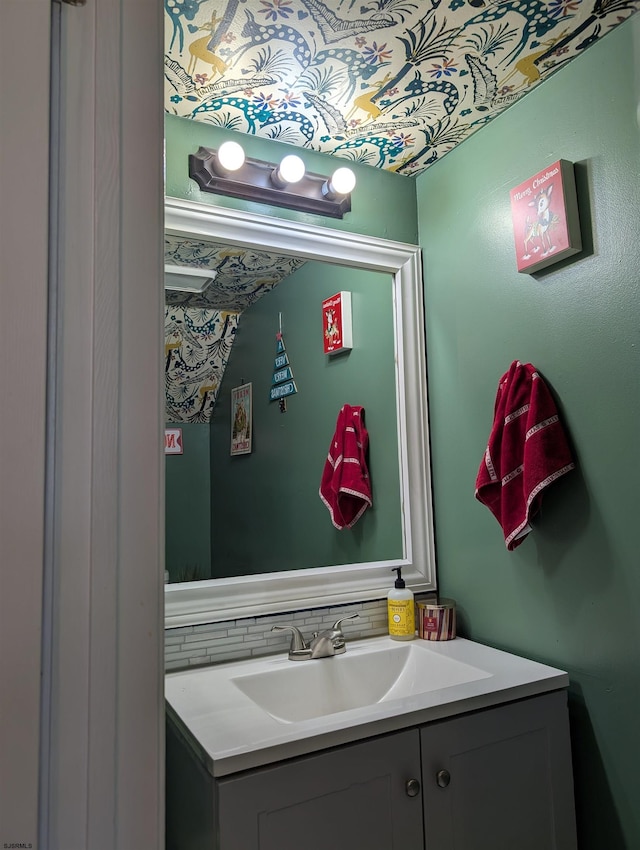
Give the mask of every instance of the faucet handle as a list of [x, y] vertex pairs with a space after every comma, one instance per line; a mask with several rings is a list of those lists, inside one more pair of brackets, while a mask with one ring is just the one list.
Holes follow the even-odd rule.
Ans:
[[331, 638], [334, 648], [336, 654], [341, 654], [346, 651], [345, 637], [341, 625], [346, 620], [355, 619], [359, 617], [357, 613], [341, 618], [334, 623], [331, 629]]
[[338, 632], [342, 633], [341, 623], [347, 620], [359, 618], [359, 613], [355, 613], [348, 616], [343, 617], [338, 620], [333, 624], [332, 629], [334, 632]]
[[300, 660], [309, 658], [309, 647], [299, 629], [294, 626], [288, 626], [274, 625], [270, 631], [291, 631], [291, 641], [289, 651], [289, 660]]

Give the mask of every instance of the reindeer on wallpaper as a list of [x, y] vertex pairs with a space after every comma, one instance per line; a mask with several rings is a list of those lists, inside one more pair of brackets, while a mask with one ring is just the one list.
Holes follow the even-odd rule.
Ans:
[[399, 23], [406, 21], [405, 15], [409, 14], [418, 8], [418, 4], [401, 0], [381, 0], [368, 7], [361, 7], [361, 13], [369, 13], [367, 18], [348, 20], [340, 18], [324, 3], [319, 0], [301, 0], [312, 16], [326, 45], [368, 32], [395, 26]]
[[[424, 80], [420, 71], [415, 69], [413, 80], [409, 81], [403, 89], [404, 93], [391, 101], [380, 102], [379, 92], [372, 98], [385, 106], [385, 111], [389, 112], [408, 100], [415, 101], [416, 98], [426, 95], [443, 95], [442, 104], [447, 115], [454, 113], [459, 101], [459, 90], [453, 83], [447, 80]], [[395, 114], [392, 118], [398, 118]]]
[[210, 40], [207, 46], [208, 51], [214, 51], [221, 43], [223, 38], [227, 33], [232, 23], [238, 8], [240, 0], [228, 0], [227, 5], [223, 14], [218, 20], [218, 26], [212, 30]]
[[374, 120], [382, 115], [382, 110], [373, 102], [372, 93], [377, 93], [383, 85], [384, 85], [392, 75], [388, 73], [383, 80], [373, 84], [372, 87], [354, 98], [351, 110], [344, 116], [348, 120], [359, 110], [364, 113], [369, 121]]
[[550, 39], [540, 42], [542, 49], [538, 49], [522, 57], [515, 62], [512, 71], [500, 81], [503, 86], [517, 75], [521, 75], [524, 78], [520, 86], [529, 87], [538, 82], [541, 78], [541, 72], [539, 64], [546, 57], [558, 49], [557, 44], [568, 33], [566, 28], [560, 34]]
[[[371, 131], [366, 124], [352, 128], [348, 127], [341, 112], [325, 99], [305, 90], [304, 95], [323, 121], [332, 139], [343, 143], [335, 147], [334, 151], [353, 151], [353, 158], [368, 163], [376, 156], [376, 164], [384, 166], [399, 172], [410, 157], [406, 152], [407, 139], [401, 131], [419, 127], [418, 118], [407, 116], [375, 124], [375, 135], [371, 135]], [[396, 158], [405, 151], [405, 157], [399, 162]], [[375, 153], [365, 150], [368, 147], [375, 149]]]
[[638, 10], [638, 0], [596, 0], [591, 15], [587, 18], [574, 30], [562, 38], [551, 48], [539, 57], [539, 62], [557, 51], [562, 50], [594, 24], [594, 31], [576, 46], [575, 50], [580, 51], [585, 49], [601, 36], [601, 21], [613, 12], [618, 14], [626, 12], [632, 13]]
[[234, 54], [234, 65], [248, 51], [257, 46], [272, 44], [276, 41], [284, 41], [291, 50], [292, 55], [302, 68], [306, 68], [311, 60], [312, 52], [308, 42], [300, 32], [292, 27], [281, 23], [267, 24], [262, 24], [256, 21], [255, 17], [251, 11], [245, 9], [246, 21], [241, 31], [242, 37], [248, 39], [247, 43]]
[[[223, 91], [227, 94], [247, 88], [248, 83], [247, 79], [235, 80], [222, 79], [229, 66], [214, 52], [229, 29], [237, 10], [240, 0], [229, 0], [222, 16], [218, 17], [214, 8], [209, 22], [197, 27], [192, 24], [188, 25], [190, 31], [202, 30], [209, 33], [209, 35], [191, 42], [188, 47], [190, 58], [187, 70], [174, 59], [165, 56], [165, 76], [177, 94], [190, 100], [196, 100], [196, 86], [193, 76], [198, 59], [210, 65], [213, 73], [218, 72], [221, 78], [217, 84], [211, 84], [197, 88], [197, 100], [209, 96], [216, 91]], [[173, 48], [177, 36], [180, 56], [184, 49], [184, 30], [181, 19], [193, 21], [202, 4], [210, 0], [164, 0], [164, 7], [172, 22], [172, 35], [169, 46], [169, 53]], [[276, 82], [275, 77], [263, 76], [250, 81], [253, 86], [270, 85]]]
[[[501, 65], [509, 65], [512, 59], [526, 48], [532, 39], [541, 39], [558, 24], [559, 20], [550, 13], [549, 3], [538, 0], [497, 0], [497, 2], [491, 2], [479, 13], [466, 21], [463, 28], [464, 32], [474, 30], [479, 24], [493, 23], [506, 17], [519, 16], [524, 19], [518, 41], [507, 56], [503, 58]], [[569, 15], [561, 20], [565, 21], [573, 16]]]
[[187, 69], [187, 75], [192, 76], [199, 61], [211, 66], [212, 73], [218, 72], [222, 77], [229, 66], [209, 48], [211, 34], [215, 31], [217, 26], [222, 19], [217, 17], [215, 11], [212, 14], [210, 22], [206, 23], [198, 28], [199, 31], [207, 31], [209, 35], [191, 42], [188, 47], [189, 53], [191, 57]]
[[193, 21], [202, 4], [208, 0], [164, 0], [164, 8], [172, 23], [172, 35], [169, 47], [170, 52], [173, 48], [176, 38], [178, 38], [179, 51], [182, 53], [184, 46], [184, 31], [181, 19], [183, 17], [189, 21]]
[[[307, 70], [310, 72], [323, 66], [330, 67], [335, 63], [343, 66], [344, 71], [350, 83], [341, 96], [347, 100], [351, 99], [358, 85], [362, 86], [382, 68], [389, 65], [389, 61], [383, 61], [374, 64], [366, 60], [361, 53], [353, 49], [337, 47], [319, 51], [312, 59]], [[302, 74], [300, 80], [302, 81], [308, 75]]]
[[403, 44], [405, 49], [405, 63], [399, 70], [375, 95], [374, 100], [379, 101], [392, 90], [398, 88], [408, 73], [415, 71], [420, 64], [431, 60], [440, 59], [444, 60], [448, 57], [454, 38], [459, 34], [459, 28], [446, 28], [446, 22], [442, 23], [439, 28], [432, 11], [416, 23], [415, 27], [406, 31], [407, 38], [398, 37], [397, 40]]
[[469, 131], [469, 125], [460, 123], [448, 115], [444, 119], [436, 121], [432, 127], [421, 130], [425, 140], [424, 146], [416, 151], [410, 158], [405, 157], [402, 164], [395, 170], [401, 173], [411, 170], [414, 164], [420, 163], [421, 168], [438, 160], [439, 152], [446, 153], [463, 140]]
[[[452, 28], [447, 29], [444, 23], [438, 28], [432, 13], [438, 4], [434, 3], [429, 13], [418, 22], [412, 30], [407, 30], [407, 38], [399, 38], [405, 49], [405, 65], [394, 75], [387, 74], [383, 80], [355, 99], [345, 116], [323, 98], [306, 90], [304, 94], [323, 120], [330, 134], [338, 141], [344, 136], [349, 140], [334, 150], [361, 149], [368, 144], [378, 150], [378, 164], [390, 163], [399, 153], [399, 140], [384, 139], [382, 134], [415, 126], [417, 121], [411, 118], [411, 113], [424, 108], [424, 95], [442, 95], [445, 112], [449, 115], [454, 112], [459, 101], [459, 90], [453, 82], [441, 79], [425, 81], [417, 67], [422, 62], [435, 59], [445, 59], [459, 30]], [[371, 122], [388, 113], [389, 121], [375, 123], [375, 137], [363, 136], [363, 127], [348, 129], [345, 121], [353, 116], [356, 108], [363, 110]], [[410, 71], [414, 72], [413, 79], [406, 84], [401, 95], [393, 100], [382, 99], [384, 93], [388, 95], [397, 88]], [[397, 114], [397, 107], [408, 100], [416, 107], [406, 111], [404, 116]], [[378, 69], [385, 63], [381, 63], [373, 68]]]
[[[311, 121], [302, 113], [289, 109], [272, 109], [245, 97], [233, 96], [213, 98], [203, 102], [193, 110], [191, 117], [196, 118], [201, 115], [222, 111], [226, 107], [241, 112], [246, 122], [246, 133], [256, 134], [256, 122], [262, 128], [285, 122], [296, 125], [299, 133], [305, 140], [305, 145], [312, 141], [315, 129]], [[230, 117], [229, 121], [233, 124], [233, 129], [240, 129], [235, 119]]]
[[229, 356], [237, 326], [237, 315], [225, 312], [178, 307], [167, 308], [165, 316], [165, 331], [167, 359], [165, 377], [165, 391], [167, 420], [173, 422], [204, 422], [209, 421], [218, 386]]
[[[370, 146], [376, 149], [377, 153], [377, 161], [368, 163], [372, 165], [383, 167], [387, 162], [392, 161], [404, 151], [404, 142], [398, 137], [373, 135], [375, 136], [364, 136], [360, 138], [351, 140], [335, 147], [335, 151], [351, 150], [355, 151], [365, 146]], [[366, 156], [362, 158], [367, 161], [368, 157]]]

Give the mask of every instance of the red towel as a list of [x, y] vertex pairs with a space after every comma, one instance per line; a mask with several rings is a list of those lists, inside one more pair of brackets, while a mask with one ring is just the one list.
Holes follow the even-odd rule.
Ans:
[[494, 421], [487, 448], [476, 479], [476, 498], [488, 507], [501, 525], [508, 551], [521, 544], [531, 530], [529, 521], [539, 510], [544, 489], [574, 467], [568, 443], [551, 394], [534, 366], [514, 361], [499, 383], [495, 405]]
[[345, 404], [338, 415], [336, 427], [322, 475], [319, 494], [330, 513], [333, 524], [337, 529], [349, 528], [353, 526], [368, 507], [372, 505], [371, 486], [366, 461], [366, 455], [368, 444], [368, 434], [364, 426], [364, 408]]

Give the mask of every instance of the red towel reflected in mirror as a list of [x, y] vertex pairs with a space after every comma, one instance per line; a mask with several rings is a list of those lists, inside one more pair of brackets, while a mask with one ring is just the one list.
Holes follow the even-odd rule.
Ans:
[[333, 525], [338, 529], [351, 528], [372, 503], [371, 484], [367, 467], [366, 458], [369, 438], [364, 423], [364, 407], [344, 405], [338, 415], [336, 426], [322, 474], [319, 495], [329, 511]]

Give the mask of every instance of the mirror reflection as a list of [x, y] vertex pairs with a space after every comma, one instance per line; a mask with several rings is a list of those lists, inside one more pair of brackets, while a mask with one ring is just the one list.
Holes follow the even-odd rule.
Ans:
[[[166, 455], [166, 565], [171, 583], [348, 564], [360, 564], [403, 558], [403, 547], [392, 277], [384, 273], [351, 268], [206, 240], [167, 234], [165, 239], [166, 285], [165, 342], [166, 427], [182, 429], [182, 454]], [[367, 462], [374, 502], [351, 529], [336, 530], [318, 491], [338, 413], [344, 404], [363, 407], [370, 442]], [[322, 302], [343, 290], [352, 294], [353, 349], [332, 355], [325, 353]], [[232, 398], [239, 387], [251, 388], [251, 407], [242, 431], [252, 450], [232, 455]], [[296, 391], [281, 399], [270, 400], [281, 335]], [[210, 277], [195, 276], [191, 292], [171, 272], [191, 269], [210, 270]]]

